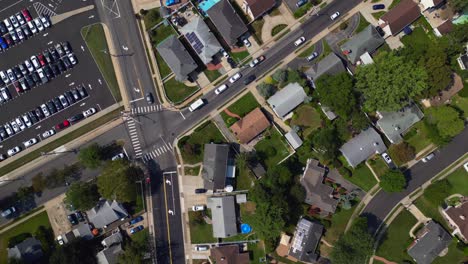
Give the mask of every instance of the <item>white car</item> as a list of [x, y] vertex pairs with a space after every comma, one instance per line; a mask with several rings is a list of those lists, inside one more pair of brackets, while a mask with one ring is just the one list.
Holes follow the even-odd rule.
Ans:
[[251, 44], [249, 40], [247, 39], [243, 39], [243, 42], [246, 47], [251, 47]]
[[205, 206], [203, 205], [194, 205], [193, 207], [192, 205], [192, 210], [195, 211], [203, 211], [205, 210]]
[[71, 53], [67, 55], [72, 65], [76, 65], [77, 64], [76, 57], [72, 54]]
[[14, 29], [14, 27], [12, 25], [10, 20], [8, 19], [10, 18], [7, 18], [3, 20], [4, 23], [8, 30], [9, 31], [13, 31]]
[[26, 148], [27, 148], [37, 143], [38, 142], [36, 138], [32, 138], [27, 141], [23, 143]]
[[311, 61], [318, 57], [319, 54], [316, 52], [314, 52], [305, 59], [310, 62]]
[[21, 151], [21, 149], [17, 146], [13, 148], [8, 150], [7, 153], [10, 157], [15, 155]]
[[57, 240], [57, 241], [59, 245], [63, 245], [64, 243], [63, 237], [60, 235], [59, 235], [56, 240]]
[[425, 163], [429, 161], [435, 157], [435, 154], [434, 153], [430, 153], [430, 154], [423, 158], [422, 161], [423, 162]]
[[340, 13], [338, 12], [336, 12], [329, 17], [331, 18], [329, 19], [334, 20], [340, 16]]
[[55, 134], [55, 132], [52, 128], [51, 130], [48, 130], [43, 133], [42, 136], [44, 139], [49, 137]]
[[17, 123], [13, 120], [13, 121], [10, 122], [10, 125], [15, 133], [17, 133], [21, 131]]
[[7, 122], [4, 126], [5, 129], [8, 135], [10, 136], [14, 134], [14, 132], [8, 123]]
[[468, 172], [468, 163], [467, 161], [464, 165], [465, 170]]
[[6, 88], [2, 88], [0, 91], [1, 93], [1, 97], [2, 95], [4, 99], [7, 100], [11, 99], [11, 96], [9, 92]]
[[123, 153], [118, 153], [118, 154], [112, 157], [111, 160], [113, 161], [125, 158], [125, 154]]
[[17, 28], [16, 31], [17, 34], [19, 39], [22, 40], [26, 39], [25, 38], [25, 36], [22, 29], [21, 28]]
[[224, 50], [222, 50], [222, 53], [225, 58], [229, 58], [231, 56], [228, 54], [229, 53]]
[[257, 58], [253, 60], [249, 63], [249, 66], [253, 68], [254, 67], [259, 64], [263, 61], [265, 60], [265, 56], [261, 55], [263, 56], [260, 56]]
[[196, 247], [195, 245], [195, 250], [198, 251], [205, 251], [209, 250], [210, 247], [207, 245], [197, 245]]
[[229, 80], [230, 83], [233, 83], [240, 79], [242, 77], [241, 73], [236, 73], [236, 74], [232, 76]]
[[47, 28], [49, 28], [51, 26], [50, 21], [49, 19], [43, 16], [41, 16], [40, 19], [43, 25]]
[[17, 13], [15, 14], [17, 21], [18, 21], [20, 25], [24, 25], [25, 23], [26, 22], [21, 14], [22, 13]]
[[8, 69], [7, 72], [7, 74], [10, 80], [12, 81], [16, 81], [16, 77], [15, 75], [11, 69]]
[[22, 118], [27, 127], [31, 127], [32, 125], [32, 123], [29, 117], [25, 114], [21, 116], [23, 117]]
[[3, 81], [3, 82], [7, 84], [8, 82], [9, 84], [10, 80], [7, 75], [4, 71], [0, 71], [0, 77]]
[[44, 30], [44, 26], [42, 24], [40, 20], [40, 18], [37, 18], [33, 20], [35, 25], [39, 31], [43, 31]]
[[43, 103], [40, 107], [45, 116], [46, 117], [50, 116], [50, 113], [47, 106], [44, 104]]
[[82, 114], [86, 117], [88, 117], [96, 113], [97, 112], [95, 108], [89, 108], [89, 109], [85, 111], [84, 110]]
[[29, 60], [25, 60], [24, 63], [30, 73], [34, 72], [35, 70], [34, 66], [33, 66]]
[[20, 129], [22, 130], [26, 129], [26, 127], [22, 120], [20, 118], [16, 118], [15, 120]]
[[31, 56], [30, 58], [33, 65], [36, 69], [36, 70], [40, 68], [41, 68], [41, 66], [38, 59], [35, 55]]
[[382, 157], [385, 161], [385, 162], [389, 164], [392, 163], [392, 159], [390, 157], [387, 153], [384, 153], [381, 155]]
[[225, 84], [222, 85], [215, 89], [215, 94], [218, 95], [220, 94], [228, 88], [229, 87]]
[[296, 47], [299, 46], [304, 43], [306, 39], [304, 38], [306, 37], [301, 36], [303, 37], [301, 37], [294, 42], [294, 44]]
[[20, 26], [17, 20], [14, 16], [10, 16], [9, 18], [14, 28], [18, 28]]
[[33, 34], [37, 33], [38, 31], [33, 21], [29, 21], [27, 24], [30, 30]]

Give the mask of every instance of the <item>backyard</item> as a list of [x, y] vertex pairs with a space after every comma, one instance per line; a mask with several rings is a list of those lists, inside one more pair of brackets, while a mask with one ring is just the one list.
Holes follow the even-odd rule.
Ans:
[[147, 12], [144, 12], [143, 18], [145, 25], [146, 29], [148, 30], [150, 29], [159, 23], [163, 21], [163, 19], [160, 14], [160, 9], [159, 7], [148, 10], [144, 10]]
[[175, 76], [164, 82], [164, 87], [167, 98], [175, 104], [183, 102], [185, 99], [194, 93], [199, 89], [198, 86], [188, 86], [183, 83], [176, 80], [175, 81]]
[[265, 165], [267, 170], [275, 166], [289, 155], [289, 148], [287, 144], [284, 139], [283, 135], [279, 133], [275, 127], [270, 127], [264, 134], [264, 138], [255, 145], [255, 149], [256, 149], [259, 160]]
[[156, 46], [162, 42], [164, 40], [171, 35], [172, 35], [175, 33], [171, 26], [167, 25], [160, 25], [155, 29], [149, 32], [149, 34], [151, 41], [154, 46]]
[[212, 235], [212, 225], [208, 224], [204, 221], [203, 216], [204, 212], [196, 211], [198, 212], [190, 211], [188, 212], [189, 216], [189, 220], [190, 232], [191, 241], [193, 244], [204, 243], [212, 243], [216, 242], [216, 240]]
[[199, 127], [191, 134], [180, 139], [178, 145], [179, 148], [184, 161], [184, 163], [191, 164], [202, 162], [203, 158], [204, 145], [211, 142], [216, 143], [221, 143], [225, 141], [224, 137], [222, 135], [216, 126], [212, 122], [208, 121]]
[[453, 106], [460, 111], [465, 119], [467, 119], [468, 117], [468, 97], [462, 97], [458, 95], [454, 95], [456, 96], [452, 97], [452, 106]]
[[404, 263], [404, 261], [410, 261], [413, 259], [407, 254], [406, 249], [410, 244], [412, 240], [409, 235], [410, 229], [417, 223], [417, 219], [407, 210], [403, 210], [394, 220], [390, 225], [386, 231], [386, 233], [383, 237], [377, 249], [376, 255], [386, 258], [387, 260], [394, 261], [398, 263]]
[[[250, 112], [256, 108], [260, 106], [260, 105], [255, 98], [251, 92], [249, 92], [243, 96], [234, 103], [230, 105], [227, 109], [231, 112], [240, 116], [241, 117], [243, 117]], [[228, 127], [229, 127], [237, 121], [237, 119], [228, 115], [223, 111], [222, 113], [221, 111], [221, 116]]]
[[303, 137], [307, 137], [311, 132], [319, 128], [322, 122], [320, 114], [316, 111], [313, 106], [304, 104], [296, 109], [290, 123], [291, 126], [298, 126], [302, 128], [302, 133]]

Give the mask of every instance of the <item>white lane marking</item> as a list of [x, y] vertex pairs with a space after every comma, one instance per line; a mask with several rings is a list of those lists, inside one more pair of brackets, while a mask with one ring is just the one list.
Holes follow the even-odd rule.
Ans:
[[180, 114], [184, 120], [186, 119], [182, 112], [183, 111], [179, 111]]
[[130, 103], [142, 100], [145, 98], [143, 97], [129, 101]]

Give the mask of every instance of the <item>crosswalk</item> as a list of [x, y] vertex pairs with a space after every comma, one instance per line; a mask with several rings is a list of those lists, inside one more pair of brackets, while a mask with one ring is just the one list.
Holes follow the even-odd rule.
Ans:
[[151, 106], [146, 106], [131, 108], [131, 114], [142, 114], [161, 111], [163, 110], [163, 105], [149, 105]]
[[132, 118], [128, 119], [126, 123], [129, 131], [131, 143], [133, 147], [135, 154], [135, 158], [140, 158], [142, 155], [143, 154], [138, 136], [138, 135], [135, 122]]
[[144, 155], [143, 158], [143, 162], [146, 163], [151, 160], [155, 159], [155, 158], [170, 152], [174, 152], [173, 151], [169, 144], [165, 143], [161, 144], [163, 145], [160, 145]]
[[39, 2], [35, 2], [34, 4], [33, 2], [33, 6], [39, 16], [46, 16], [51, 17], [57, 15], [57, 14], [48, 7], [43, 4]]

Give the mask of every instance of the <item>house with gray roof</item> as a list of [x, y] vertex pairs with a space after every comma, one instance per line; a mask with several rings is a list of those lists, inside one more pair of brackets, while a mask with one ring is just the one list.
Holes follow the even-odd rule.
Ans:
[[298, 83], [291, 83], [286, 86], [277, 92], [267, 100], [268, 103], [278, 117], [283, 118], [289, 113], [302, 103], [303, 103], [307, 96], [302, 86]]
[[109, 225], [119, 220], [123, 220], [129, 215], [125, 208], [119, 203], [115, 200], [111, 202], [102, 198], [95, 207], [87, 211], [88, 220], [93, 224], [95, 228], [105, 228]]
[[109, 236], [105, 238], [101, 241], [101, 244], [105, 247], [109, 247], [113, 245], [114, 244], [122, 243], [123, 239], [122, 235], [119, 229], [117, 228], [114, 233], [113, 233]]
[[335, 212], [339, 201], [333, 197], [333, 192], [334, 190], [331, 186], [324, 184], [326, 173], [326, 168], [319, 166], [319, 161], [312, 159], [308, 159], [304, 172], [299, 181], [306, 191], [306, 195], [305, 202], [310, 205], [319, 210], [320, 215], [325, 217]]
[[297, 131], [292, 130], [285, 134], [285, 137], [290, 146], [294, 149], [296, 149], [300, 147], [303, 143], [303, 142], [299, 136], [296, 132]]
[[443, 250], [447, 248], [452, 241], [452, 237], [442, 226], [431, 220], [416, 234], [416, 238], [408, 248], [407, 251], [410, 256], [414, 259], [417, 264], [430, 264]]
[[117, 264], [119, 259], [119, 256], [123, 251], [122, 247], [120, 243], [116, 243], [118, 244], [113, 244], [112, 246], [108, 247], [97, 253], [96, 257], [99, 264]]
[[296, 226], [294, 234], [288, 254], [289, 256], [294, 258], [301, 262], [310, 263], [316, 263], [319, 257], [319, 255], [316, 251], [323, 233], [323, 226], [318, 223], [312, 222], [304, 218], [301, 218]]
[[221, 0], [209, 9], [206, 12], [209, 17], [220, 33], [221, 35], [228, 45], [233, 46], [238, 42], [239, 37], [248, 31], [246, 26], [236, 11], [228, 0]]
[[371, 127], [365, 130], [364, 130], [358, 135], [350, 140], [341, 147], [340, 150], [348, 162], [350, 166], [355, 167], [362, 162], [366, 160], [376, 154], [381, 154], [387, 150], [387, 148], [382, 140], [381, 136], [378, 134], [374, 128]]
[[234, 166], [233, 161], [230, 157], [230, 146], [227, 144], [211, 144], [205, 144], [204, 149], [204, 155], [202, 173], [202, 177], [204, 181], [204, 188], [210, 190], [214, 192], [218, 191], [222, 191], [226, 186], [227, 178], [231, 178], [234, 176], [230, 175], [233, 173], [232, 167]]
[[74, 235], [75, 238], [81, 237], [86, 240], [90, 240], [94, 238], [94, 235], [92, 234], [90, 225], [87, 223], [81, 223], [75, 227], [72, 231]]
[[175, 79], [179, 81], [185, 81], [198, 67], [196, 63], [184, 46], [176, 36], [171, 35], [157, 45], [157, 50], [161, 56], [175, 75]]
[[358, 33], [354, 36], [348, 41], [341, 46], [341, 49], [348, 59], [352, 64], [356, 64], [359, 60], [362, 55], [367, 52], [371, 54], [379, 47], [384, 44], [385, 40], [384, 39], [375, 28], [373, 25], [370, 25], [362, 31]]
[[235, 196], [220, 196], [218, 197], [209, 197], [207, 200], [207, 207], [211, 209], [212, 219], [213, 237], [218, 238], [225, 238], [233, 236], [238, 234], [237, 227], [235, 203]]
[[382, 131], [391, 143], [397, 144], [403, 141], [402, 135], [410, 128], [416, 123], [422, 119], [424, 115], [420, 109], [414, 104], [407, 106], [398, 111], [394, 112], [384, 112], [376, 111], [379, 118], [376, 124], [378, 128]]
[[305, 72], [306, 76], [310, 79], [313, 80], [317, 80], [320, 76], [328, 74], [329, 75], [335, 75], [346, 71], [346, 69], [344, 65], [342, 60], [336, 54], [332, 52], [321, 60], [316, 63], [309, 69]]
[[39, 263], [39, 260], [42, 258], [43, 254], [41, 242], [35, 238], [29, 238], [26, 239], [20, 243], [11, 248], [7, 248], [8, 254], [8, 258], [13, 258], [18, 259], [22, 261], [22, 263]]
[[222, 48], [220, 44], [208, 27], [201, 17], [197, 16], [191, 19], [191, 21], [181, 28], [179, 30], [185, 37], [199, 57], [203, 62], [203, 63], [207, 64], [211, 62], [215, 54], [219, 53]]

